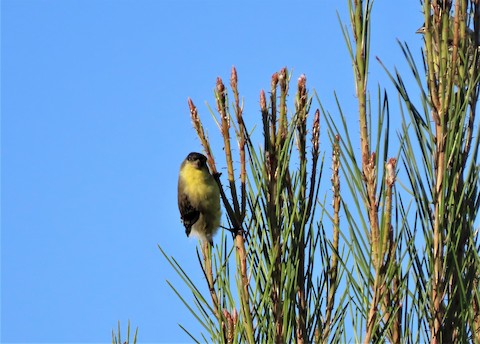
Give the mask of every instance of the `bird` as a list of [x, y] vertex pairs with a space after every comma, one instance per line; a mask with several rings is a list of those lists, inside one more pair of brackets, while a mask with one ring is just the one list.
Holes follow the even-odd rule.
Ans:
[[[454, 82], [458, 87], [463, 78], [463, 85], [468, 85], [469, 78], [474, 75], [474, 68], [478, 68], [479, 60], [475, 65], [474, 58], [476, 53], [480, 53], [480, 47], [476, 46], [475, 32], [466, 26], [465, 34], [466, 38], [465, 42], [466, 46], [466, 52], [459, 51], [459, 60], [457, 60], [457, 64], [458, 70], [455, 70], [454, 78]], [[434, 72], [437, 78], [440, 79], [440, 50], [439, 43], [437, 40], [437, 35], [433, 35], [433, 52]], [[446, 62], [446, 68], [451, 68], [451, 55], [453, 51], [453, 35], [454, 37], [453, 29], [454, 25], [453, 22], [453, 18], [449, 18], [449, 27], [447, 41], [448, 55], [449, 57]], [[425, 23], [415, 32], [424, 35], [426, 32]], [[430, 32], [435, 32], [440, 29], [433, 25]], [[469, 73], [466, 75], [465, 71]]]
[[220, 226], [221, 215], [220, 196], [219, 187], [214, 178], [208, 169], [206, 156], [200, 153], [194, 152], [190, 152], [182, 163], [180, 168], [178, 182], [178, 207], [180, 212], [181, 220], [185, 228], [185, 232], [187, 236], [193, 235], [204, 242], [208, 242], [213, 245], [213, 237]]

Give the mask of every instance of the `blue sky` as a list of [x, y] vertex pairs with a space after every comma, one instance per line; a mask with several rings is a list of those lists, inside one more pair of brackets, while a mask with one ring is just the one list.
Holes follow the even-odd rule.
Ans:
[[[174, 257], [200, 282], [203, 277], [197, 265], [195, 240], [186, 238], [179, 217], [176, 201], [177, 174], [180, 163], [189, 152], [202, 149], [190, 124], [187, 98], [191, 97], [198, 107], [212, 140], [216, 155], [222, 155], [222, 146], [205, 102], [214, 105], [213, 90], [217, 75], [228, 81], [231, 68], [235, 64], [239, 77], [239, 89], [245, 101], [245, 119], [251, 125], [259, 123], [258, 96], [261, 89], [268, 89], [271, 75], [285, 65], [293, 71], [293, 81], [305, 72], [308, 88], [318, 92], [325, 108], [333, 114], [337, 112], [332, 92], [337, 91], [348, 117], [356, 122], [354, 90], [351, 65], [337, 18], [337, 11], [346, 22], [347, 1], [310, 1], [296, 4], [283, 1], [231, 3], [212, 1], [49, 1], [1, 0], [1, 167], [1, 342], [108, 342], [119, 319], [124, 326], [129, 318], [133, 327], [138, 326], [140, 342], [189, 342], [178, 322], [198, 334], [198, 325], [164, 281], [169, 279], [182, 290], [180, 281], [159, 252], [157, 244]], [[418, 57], [422, 41], [415, 31], [423, 22], [420, 4], [416, 1], [400, 2], [378, 1], [374, 4], [371, 57], [379, 56], [390, 69], [394, 66], [407, 70], [396, 39], [407, 41]], [[378, 82], [391, 90], [391, 86], [377, 62], [371, 58], [370, 84], [374, 91]]]

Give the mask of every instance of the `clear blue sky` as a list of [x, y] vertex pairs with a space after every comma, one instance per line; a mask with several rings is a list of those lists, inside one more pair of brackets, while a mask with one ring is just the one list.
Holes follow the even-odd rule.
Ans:
[[[239, 76], [239, 89], [246, 101], [245, 114], [248, 124], [259, 123], [258, 95], [261, 88], [268, 89], [271, 75], [284, 66], [293, 69], [293, 80], [305, 72], [310, 90], [317, 90], [326, 109], [337, 114], [332, 92], [337, 91], [351, 121], [356, 121], [354, 92], [351, 66], [335, 11], [346, 20], [347, 0], [312, 1], [301, 3], [274, 1], [236, 4], [216, 1], [51, 1], [1, 0], [1, 342], [108, 342], [119, 319], [124, 326], [129, 318], [133, 326], [138, 326], [140, 342], [188, 342], [189, 338], [176, 324], [181, 323], [198, 335], [199, 326], [164, 281], [169, 279], [182, 290], [180, 281], [159, 252], [157, 243], [178, 260], [200, 282], [203, 277], [197, 264], [195, 239], [186, 239], [179, 217], [176, 201], [177, 174], [180, 163], [189, 152], [202, 149], [190, 124], [187, 96], [195, 101], [212, 138], [219, 137], [204, 102], [214, 103], [212, 92], [217, 75], [228, 81], [231, 66], [236, 65]], [[372, 56], [379, 56], [390, 69], [395, 65], [407, 70], [395, 38], [408, 42], [418, 57], [422, 41], [415, 31], [423, 21], [419, 1], [375, 1], [373, 14]], [[376, 83], [392, 88], [378, 64], [372, 57], [370, 78], [372, 90], [376, 92]], [[218, 140], [214, 152], [221, 156], [222, 147]]]

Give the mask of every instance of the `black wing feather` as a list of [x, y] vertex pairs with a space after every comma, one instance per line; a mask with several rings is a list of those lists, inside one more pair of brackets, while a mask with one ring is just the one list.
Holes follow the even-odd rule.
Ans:
[[192, 226], [198, 221], [200, 215], [200, 211], [192, 206], [188, 197], [184, 193], [181, 197], [179, 193], [178, 200], [178, 204], [181, 216], [181, 219], [185, 228], [185, 232], [188, 237], [191, 231]]

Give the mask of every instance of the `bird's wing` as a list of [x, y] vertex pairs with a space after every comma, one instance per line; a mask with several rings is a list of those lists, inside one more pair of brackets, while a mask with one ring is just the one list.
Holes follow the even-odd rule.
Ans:
[[185, 227], [185, 231], [187, 236], [189, 236], [191, 231], [192, 226], [196, 223], [200, 215], [200, 211], [193, 206], [190, 201], [187, 195], [185, 193], [178, 197], [178, 204], [181, 216], [181, 219]]

